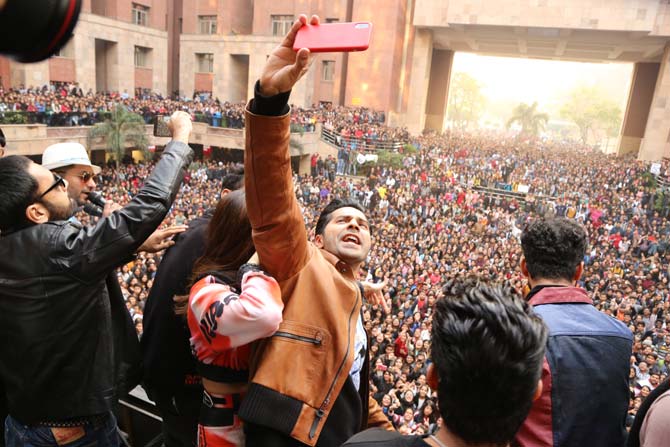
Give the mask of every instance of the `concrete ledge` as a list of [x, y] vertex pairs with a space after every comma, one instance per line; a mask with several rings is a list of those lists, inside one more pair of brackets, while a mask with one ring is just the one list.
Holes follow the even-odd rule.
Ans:
[[[7, 139], [6, 155], [41, 155], [44, 149], [49, 145], [61, 142], [71, 141], [78, 142], [86, 146], [88, 150], [94, 150], [105, 149], [105, 142], [101, 137], [92, 142], [87, 138], [91, 126], [65, 127], [48, 127], [43, 124], [34, 124], [30, 125], [0, 125]], [[212, 127], [205, 123], [195, 122], [193, 126], [193, 131], [189, 143], [210, 146], [240, 150], [244, 150], [245, 142], [244, 130], [227, 128]], [[337, 152], [319, 139], [320, 129], [316, 132], [306, 132], [301, 135], [297, 133], [292, 134], [294, 140], [300, 143], [301, 149], [291, 149], [291, 156], [306, 156], [317, 151], [323, 155], [336, 154]], [[151, 145], [162, 146], [168, 143], [170, 138], [153, 137], [153, 126], [147, 124], [145, 131]]]

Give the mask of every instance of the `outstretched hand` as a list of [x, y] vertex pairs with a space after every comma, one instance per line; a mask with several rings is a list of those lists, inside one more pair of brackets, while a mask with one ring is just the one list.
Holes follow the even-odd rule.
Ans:
[[185, 225], [177, 225], [170, 227], [157, 230], [149, 236], [149, 238], [138, 248], [136, 252], [144, 251], [150, 253], [156, 253], [166, 249], [174, 245], [175, 241], [171, 239], [176, 235], [185, 231], [188, 227]]
[[361, 282], [364, 290], [364, 295], [367, 302], [373, 305], [380, 305], [384, 313], [387, 314], [391, 311], [384, 297], [383, 289], [386, 285], [386, 281], [379, 283], [373, 283], [366, 281]]
[[[312, 58], [309, 49], [303, 48], [296, 52], [292, 49], [299, 29], [303, 26], [307, 24], [307, 16], [302, 13], [296, 21], [280, 45], [274, 49], [268, 58], [260, 78], [260, 93], [264, 96], [273, 96], [277, 94], [290, 91], [296, 83], [307, 71], [311, 63]], [[319, 16], [313, 15], [309, 21], [310, 25], [319, 25]]]

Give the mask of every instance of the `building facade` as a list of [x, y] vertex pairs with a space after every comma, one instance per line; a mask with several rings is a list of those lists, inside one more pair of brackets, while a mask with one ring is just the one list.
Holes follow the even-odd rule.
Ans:
[[227, 102], [245, 101], [253, 95], [253, 86], [267, 58], [299, 14], [319, 14], [323, 22], [368, 21], [373, 23], [373, 36], [369, 51], [357, 53], [328, 53], [316, 55], [313, 68], [292, 94], [291, 102], [302, 107], [325, 102], [341, 105], [362, 105], [386, 112], [388, 124], [407, 127], [411, 132], [444, 128], [453, 55], [459, 51], [501, 56], [612, 63], [635, 63], [628, 104], [619, 139], [620, 152], [637, 152], [642, 159], [659, 159], [670, 154], [670, 3], [666, 0], [507, 0], [476, 2], [465, 0], [83, 0], [83, 9], [73, 40], [55, 57], [41, 64], [23, 65], [0, 59], [0, 78], [5, 86], [40, 85], [54, 81], [78, 82], [84, 90], [119, 91], [133, 95], [137, 89], [148, 89], [165, 94], [176, 92], [186, 97], [202, 92]]
[[4, 61], [0, 65], [0, 73], [4, 86], [39, 86], [53, 82], [77, 82], [84, 91], [118, 91], [134, 95], [137, 89], [146, 89], [166, 94], [168, 90], [168, 78], [170, 59], [168, 55], [168, 2], [164, 0], [84, 0], [79, 20], [72, 39], [56, 56], [38, 64], [22, 64]]
[[180, 69], [180, 91], [208, 91], [220, 98], [238, 101], [251, 97], [254, 83], [269, 52], [278, 43], [298, 13], [319, 14], [323, 21], [370, 21], [375, 25], [370, 50], [362, 53], [321, 54], [316, 57], [315, 67], [292, 95], [295, 104], [303, 106], [324, 102], [346, 105], [363, 105], [387, 112], [389, 124], [408, 127], [414, 133], [427, 129], [443, 130], [445, 123], [453, 55], [458, 51], [500, 56], [612, 63], [635, 63], [630, 96], [619, 139], [619, 152], [637, 152], [642, 159], [659, 159], [670, 154], [670, 41], [670, 3], [665, 0], [609, 0], [503, 0], [492, 2], [457, 0], [183, 0]]

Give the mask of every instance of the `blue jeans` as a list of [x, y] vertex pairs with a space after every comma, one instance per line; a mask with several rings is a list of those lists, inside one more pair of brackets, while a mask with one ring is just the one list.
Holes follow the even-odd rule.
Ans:
[[343, 159], [338, 159], [337, 164], [337, 174], [341, 175], [344, 174], [344, 169], [345, 163]]
[[[32, 426], [26, 426], [10, 416], [5, 419], [5, 439], [6, 447], [54, 447], [59, 446], [50, 427], [38, 425]], [[85, 433], [82, 437], [68, 443], [60, 444], [69, 447], [120, 447], [120, 439], [117, 430], [116, 420], [113, 414], [110, 412], [108, 417], [100, 422], [83, 426]]]

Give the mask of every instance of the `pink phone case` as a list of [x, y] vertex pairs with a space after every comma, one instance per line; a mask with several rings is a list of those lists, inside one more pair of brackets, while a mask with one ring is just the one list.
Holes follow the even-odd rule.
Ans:
[[298, 32], [293, 46], [293, 50], [297, 51], [302, 48], [308, 48], [312, 52], [316, 53], [321, 52], [339, 52], [362, 51], [368, 49], [371, 37], [372, 29], [372, 24], [369, 22], [347, 22], [345, 23], [329, 23], [316, 26], [308, 25], [303, 26]]

